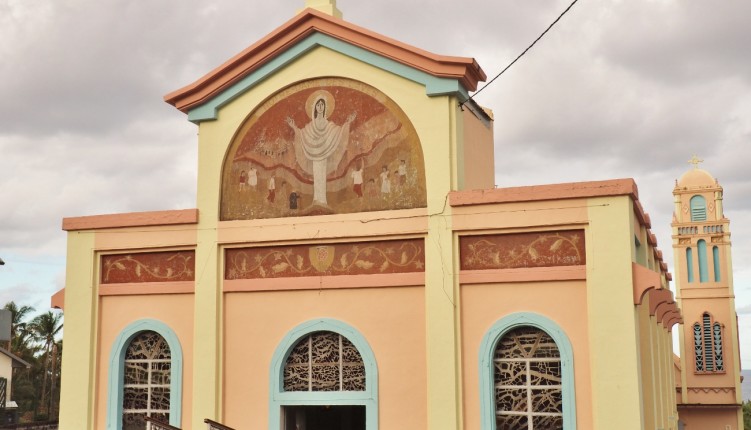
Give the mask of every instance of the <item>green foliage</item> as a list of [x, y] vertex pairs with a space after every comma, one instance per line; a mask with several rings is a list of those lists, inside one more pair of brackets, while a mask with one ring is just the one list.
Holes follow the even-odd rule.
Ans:
[[742, 407], [744, 427], [745, 430], [751, 430], [751, 401], [744, 401]]
[[35, 421], [57, 420], [59, 409], [60, 368], [62, 348], [62, 340], [59, 339], [62, 332], [62, 313], [49, 311], [35, 316], [29, 321], [34, 308], [29, 306], [18, 306], [13, 302], [9, 302], [3, 308], [12, 311], [11, 341], [3, 346], [15, 355], [30, 364], [29, 368], [14, 368], [12, 390], [9, 397], [19, 405], [18, 414], [22, 422]]

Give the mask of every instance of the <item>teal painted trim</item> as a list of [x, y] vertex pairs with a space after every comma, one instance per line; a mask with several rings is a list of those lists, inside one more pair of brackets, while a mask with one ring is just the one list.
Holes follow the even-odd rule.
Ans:
[[712, 249], [713, 257], [714, 277], [714, 281], [716, 282], [720, 282], [721, 280], [721, 273], [720, 260], [719, 249], [716, 245]]
[[[376, 360], [372, 350], [366, 340], [356, 329], [341, 321], [325, 318], [321, 318], [302, 323], [287, 333], [280, 343], [275, 351], [271, 361], [270, 376], [269, 430], [281, 430], [281, 407], [288, 405], [362, 405], [366, 407], [366, 430], [378, 430], [378, 373]], [[318, 331], [328, 331], [337, 333], [346, 338], [357, 348], [363, 360], [366, 376], [366, 391], [351, 392], [284, 392], [283, 387], [283, 372], [286, 361], [290, 353], [300, 340], [310, 334]]]
[[204, 104], [189, 111], [188, 119], [195, 123], [217, 119], [219, 109], [310, 51], [320, 46], [361, 61], [409, 80], [425, 85], [427, 96], [455, 95], [464, 101], [470, 96], [457, 79], [436, 77], [393, 60], [327, 35], [320, 33], [314, 33], [302, 40]]
[[688, 282], [694, 282], [693, 263], [693, 253], [692, 248], [688, 247], [690, 248], [686, 248], [686, 258], [687, 272]]
[[496, 430], [493, 373], [494, 369], [493, 360], [496, 346], [506, 333], [518, 327], [527, 326], [535, 327], [548, 333], [555, 342], [560, 352], [562, 377], [563, 425], [564, 430], [576, 430], [576, 422], [575, 382], [574, 373], [573, 350], [568, 338], [563, 330], [553, 321], [541, 315], [527, 312], [508, 315], [495, 322], [484, 336], [479, 350], [481, 427], [482, 430]]
[[708, 272], [707, 249], [706, 241], [702, 239], [697, 242], [698, 259], [699, 267], [699, 275], [701, 283], [708, 282]]
[[703, 196], [695, 195], [690, 199], [691, 219], [692, 222], [702, 221], [706, 221], [706, 202]]
[[160, 321], [151, 319], [143, 319], [130, 324], [120, 333], [113, 343], [110, 355], [109, 366], [107, 412], [107, 430], [122, 430], [122, 411], [124, 384], [124, 360], [126, 351], [133, 338], [139, 333], [145, 331], [154, 331], [163, 337], [170, 347], [171, 357], [170, 415], [169, 424], [179, 428], [181, 424], [182, 402], [182, 379], [183, 358], [181, 346], [178, 337], [167, 325]]

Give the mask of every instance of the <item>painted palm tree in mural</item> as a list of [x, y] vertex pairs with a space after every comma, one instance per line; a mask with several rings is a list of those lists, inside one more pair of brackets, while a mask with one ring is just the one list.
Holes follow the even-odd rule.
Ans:
[[42, 348], [44, 351], [44, 366], [43, 383], [41, 397], [41, 406], [49, 411], [48, 401], [52, 396], [47, 397], [47, 392], [48, 380], [52, 380], [53, 386], [56, 373], [58, 359], [57, 358], [59, 348], [56, 339], [61, 332], [63, 327], [62, 320], [62, 314], [49, 311], [39, 315], [32, 320], [29, 325], [34, 334], [35, 339], [42, 344]]

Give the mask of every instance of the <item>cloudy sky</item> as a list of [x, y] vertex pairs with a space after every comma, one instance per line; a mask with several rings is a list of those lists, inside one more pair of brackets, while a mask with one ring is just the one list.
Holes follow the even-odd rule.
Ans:
[[[10, 300], [47, 310], [50, 295], [64, 286], [66, 237], [60, 226], [63, 217], [122, 212], [195, 208], [197, 128], [181, 113], [161, 100], [164, 94], [190, 83], [288, 20], [304, 5], [303, 0], [252, 1], [228, 0], [210, 2], [191, 0], [0, 0], [0, 256], [7, 264], [0, 268], [0, 305]], [[751, 367], [751, 59], [750, 3], [746, 0], [702, 1], [668, 0], [581, 0], [531, 51], [475, 99], [495, 112], [496, 182], [500, 187], [630, 177], [638, 182], [641, 197], [672, 271], [670, 228], [674, 180], [690, 167], [686, 161], [695, 153], [705, 160], [702, 167], [714, 174], [725, 188], [725, 211], [731, 221], [736, 290], [744, 367]], [[571, 0], [389, 0], [369, 1], [341, 0], [337, 3], [347, 21], [438, 54], [475, 57], [490, 77], [495, 75], [531, 43], [568, 5]]]

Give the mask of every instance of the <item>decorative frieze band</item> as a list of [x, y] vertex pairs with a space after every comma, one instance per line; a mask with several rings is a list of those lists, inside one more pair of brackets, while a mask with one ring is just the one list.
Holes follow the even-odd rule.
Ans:
[[101, 256], [101, 284], [164, 282], [195, 281], [195, 259], [193, 250], [183, 250], [182, 251], [154, 252], [106, 255]]
[[518, 233], [471, 236], [460, 237], [460, 266], [462, 270], [480, 270], [586, 265], [584, 230], [565, 230], [528, 233]]
[[314, 245], [297, 245], [289, 246], [234, 248], [226, 250], [225, 280], [287, 277], [381, 274], [419, 272], [424, 271], [424, 239], [410, 239], [404, 240]]

